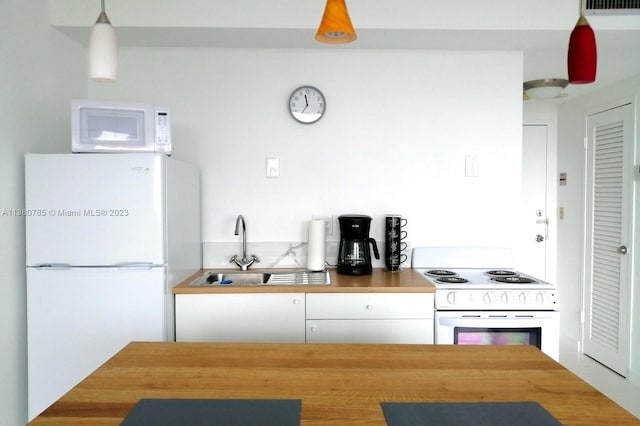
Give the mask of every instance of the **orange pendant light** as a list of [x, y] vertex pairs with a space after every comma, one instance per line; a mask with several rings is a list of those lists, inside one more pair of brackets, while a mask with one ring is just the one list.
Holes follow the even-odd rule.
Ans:
[[584, 16], [581, 0], [580, 16], [571, 34], [569, 44], [567, 61], [568, 65], [568, 75], [570, 84], [586, 84], [594, 82], [596, 78], [597, 64], [597, 49], [595, 35], [593, 30]]
[[345, 0], [327, 0], [323, 17], [316, 35], [316, 39], [320, 42], [332, 44], [342, 44], [351, 42], [355, 40], [357, 36], [351, 22], [345, 2]]

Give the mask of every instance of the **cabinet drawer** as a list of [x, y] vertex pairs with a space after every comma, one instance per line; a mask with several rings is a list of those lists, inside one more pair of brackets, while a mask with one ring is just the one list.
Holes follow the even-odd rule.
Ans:
[[306, 297], [306, 319], [401, 319], [434, 318], [434, 299], [432, 293], [308, 293]]
[[395, 319], [390, 320], [364, 319], [360, 320], [306, 320], [306, 343], [368, 343], [403, 344], [434, 344], [434, 324], [432, 319]]

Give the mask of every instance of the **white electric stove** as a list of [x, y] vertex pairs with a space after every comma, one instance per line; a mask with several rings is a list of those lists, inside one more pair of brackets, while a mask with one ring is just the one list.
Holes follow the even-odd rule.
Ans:
[[412, 267], [436, 287], [435, 298], [435, 342], [453, 344], [532, 344], [557, 360], [559, 349], [559, 300], [557, 290], [553, 284], [514, 269], [511, 250], [503, 248], [483, 247], [418, 247], [413, 249]]
[[456, 268], [449, 269], [434, 268], [416, 268], [421, 274], [437, 288], [436, 295], [436, 309], [447, 310], [465, 310], [472, 309], [495, 310], [557, 310], [559, 303], [555, 287], [551, 284], [515, 270], [502, 268], [496, 269]]

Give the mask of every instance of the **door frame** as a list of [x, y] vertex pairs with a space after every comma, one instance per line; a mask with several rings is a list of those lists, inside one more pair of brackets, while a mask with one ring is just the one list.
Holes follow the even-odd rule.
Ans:
[[553, 115], [546, 115], [542, 117], [536, 117], [523, 120], [523, 133], [525, 126], [547, 126], [547, 173], [546, 180], [547, 184], [546, 197], [547, 218], [548, 218], [546, 249], [546, 276], [544, 280], [557, 285], [557, 254], [558, 240], [557, 198], [558, 184], [557, 180], [558, 160], [558, 139], [557, 116], [554, 111]]
[[584, 154], [583, 218], [582, 265], [581, 317], [580, 350], [585, 353], [584, 349], [588, 331], [588, 327], [585, 310], [590, 302], [591, 275], [592, 253], [589, 249], [591, 245], [588, 240], [592, 235], [589, 228], [591, 211], [589, 190], [591, 186], [589, 180], [590, 174], [589, 157], [589, 117], [601, 113], [629, 105], [631, 109], [630, 115], [633, 119], [631, 133], [631, 141], [633, 145], [630, 149], [633, 154], [633, 179], [629, 204], [631, 209], [627, 241], [627, 247], [630, 252], [629, 265], [627, 269], [629, 285], [629, 294], [628, 307], [629, 321], [627, 333], [628, 337], [627, 348], [629, 358], [625, 371], [618, 373], [628, 377], [633, 369], [632, 361], [633, 345], [632, 324], [634, 317], [634, 304], [639, 305], [633, 298], [639, 299], [637, 284], [634, 278], [638, 273], [637, 269], [640, 259], [637, 248], [640, 247], [640, 237], [638, 230], [640, 219], [636, 218], [637, 213], [640, 209], [640, 187], [637, 183], [640, 175], [638, 168], [640, 163], [640, 154], [638, 150], [638, 132], [639, 116], [637, 96], [629, 96], [589, 109], [585, 114], [583, 124]]
[[[522, 159], [523, 177], [523, 209], [522, 226], [523, 232], [520, 249], [520, 253], [522, 266], [516, 268], [543, 280], [548, 281], [547, 273], [549, 237], [550, 236], [549, 227], [551, 212], [548, 207], [548, 203], [550, 196], [548, 163], [550, 154], [549, 147], [549, 126], [545, 124], [523, 124], [523, 155]], [[535, 204], [535, 208], [541, 210], [543, 214], [539, 217], [535, 216], [535, 210], [530, 209], [533, 205], [528, 204], [525, 197], [529, 195], [536, 195], [535, 190], [533, 193], [525, 189], [525, 182], [532, 181], [525, 176], [525, 171], [531, 168], [527, 167], [528, 160], [525, 156], [525, 143], [529, 142], [529, 152], [531, 152], [531, 142], [539, 142], [537, 137], [527, 139], [527, 131], [531, 134], [536, 131], [544, 132], [544, 157], [537, 161], [536, 166], [544, 164], [544, 170], [534, 177], [545, 181], [538, 182], [539, 188], [544, 186], [544, 194], [538, 201], [544, 198], [544, 202], [540, 204]], [[543, 265], [535, 265], [537, 261], [531, 264], [531, 258], [535, 255], [531, 250], [539, 250], [541, 243], [544, 247], [542, 259]], [[536, 232], [544, 237], [542, 241], [535, 241]], [[536, 267], [542, 266], [542, 272]]]

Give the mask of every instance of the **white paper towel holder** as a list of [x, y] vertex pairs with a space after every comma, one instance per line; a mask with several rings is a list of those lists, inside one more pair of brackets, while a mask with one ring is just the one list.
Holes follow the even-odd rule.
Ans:
[[315, 272], [326, 271], [325, 250], [325, 233], [326, 225], [324, 220], [320, 219], [313, 219], [309, 222], [307, 254], [307, 271], [313, 271]]

